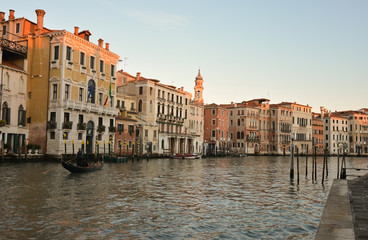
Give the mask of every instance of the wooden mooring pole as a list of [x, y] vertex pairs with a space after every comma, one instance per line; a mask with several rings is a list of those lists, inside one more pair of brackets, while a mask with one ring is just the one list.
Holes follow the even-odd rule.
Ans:
[[299, 148], [296, 149], [297, 161], [297, 184], [299, 184]]
[[307, 180], [308, 170], [308, 146], [307, 144], [306, 155], [306, 162], [305, 166], [306, 170], [305, 168], [306, 171], [305, 173], [305, 177]]

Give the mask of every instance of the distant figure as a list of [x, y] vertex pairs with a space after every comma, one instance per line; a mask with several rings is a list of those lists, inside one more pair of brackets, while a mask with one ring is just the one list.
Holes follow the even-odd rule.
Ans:
[[82, 152], [80, 148], [79, 147], [77, 154], [77, 165], [80, 166], [82, 165]]

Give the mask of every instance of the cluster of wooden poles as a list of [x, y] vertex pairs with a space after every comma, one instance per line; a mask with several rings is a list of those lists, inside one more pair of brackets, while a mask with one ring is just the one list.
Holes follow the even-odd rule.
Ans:
[[[338, 155], [337, 162], [337, 179], [346, 179], [346, 165], [345, 154], [342, 155], [341, 163], [341, 167], [340, 164], [340, 150]], [[328, 178], [328, 151], [329, 150], [325, 149], [323, 157], [323, 165], [322, 169], [321, 182], [323, 186], [324, 184], [324, 180]], [[314, 152], [314, 153], [312, 157], [312, 170], [311, 174], [312, 180], [313, 183], [317, 183], [317, 158], [316, 149], [315, 147]], [[290, 179], [293, 180], [294, 178], [294, 151], [293, 146], [291, 152]], [[296, 152], [297, 174], [297, 184], [299, 184], [300, 177], [299, 164], [299, 157], [298, 148]], [[309, 177], [308, 176], [308, 148], [307, 150], [305, 166], [305, 178]]]

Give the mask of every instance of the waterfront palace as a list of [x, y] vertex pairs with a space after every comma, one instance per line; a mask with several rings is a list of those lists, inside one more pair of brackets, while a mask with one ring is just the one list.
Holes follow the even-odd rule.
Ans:
[[345, 111], [333, 112], [321, 107], [319, 113], [313, 112], [311, 106], [294, 102], [283, 102], [271, 105], [269, 99], [262, 98], [245, 101], [220, 104], [205, 104], [204, 81], [200, 71], [194, 74], [194, 90], [193, 94], [182, 87], [173, 86], [137, 73], [133, 75], [117, 68], [120, 56], [110, 50], [110, 45], [100, 38], [96, 44], [89, 41], [91, 32], [74, 27], [73, 31], [51, 29], [44, 26], [45, 10], [37, 9], [34, 16], [38, 20], [34, 22], [23, 17], [15, 17], [15, 10], [9, 10], [8, 17], [4, 12], [0, 12], [0, 70], [1, 78], [0, 93], [0, 131], [1, 151], [12, 154], [26, 151], [26, 146], [36, 146], [40, 153], [58, 156], [74, 151], [72, 145], [88, 153], [103, 152], [107, 147], [117, 154], [158, 155], [166, 155], [193, 153], [198, 154], [290, 154], [290, 144], [293, 139], [297, 153], [337, 154], [343, 152], [353, 155], [368, 155], [368, 108]]

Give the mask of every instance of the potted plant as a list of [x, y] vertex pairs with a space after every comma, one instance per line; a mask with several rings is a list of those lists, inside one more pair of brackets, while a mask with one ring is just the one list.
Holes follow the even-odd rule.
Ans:
[[38, 144], [34, 144], [33, 147], [35, 149], [35, 153], [38, 154], [39, 153], [39, 149], [42, 147]]
[[77, 126], [77, 130], [86, 130], [86, 123], [78, 123]]
[[109, 132], [116, 132], [116, 127], [114, 126], [109, 126]]
[[97, 128], [97, 132], [101, 133], [104, 132], [105, 132], [105, 128], [107, 128], [103, 125], [99, 125]]
[[72, 121], [65, 121], [67, 122], [63, 122], [62, 128], [65, 129], [72, 129], [73, 123]]
[[56, 129], [56, 121], [51, 120], [47, 122], [47, 129]]
[[0, 127], [2, 127], [6, 125], [6, 120], [0, 120]]
[[4, 152], [7, 153], [8, 151], [9, 149], [10, 151], [10, 145], [8, 144], [4, 144]]
[[31, 154], [32, 153], [33, 145], [34, 144], [28, 144], [27, 147], [28, 153]]

